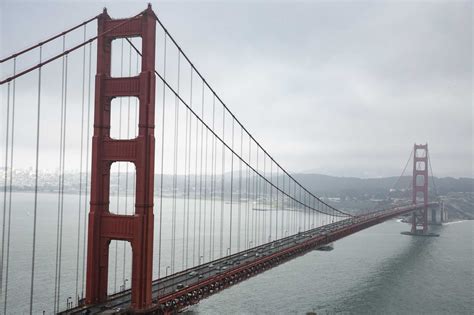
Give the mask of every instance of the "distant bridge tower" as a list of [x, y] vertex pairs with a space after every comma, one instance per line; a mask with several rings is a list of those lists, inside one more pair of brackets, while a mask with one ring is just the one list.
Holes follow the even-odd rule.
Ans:
[[413, 204], [417, 204], [423, 202], [424, 206], [422, 209], [413, 212], [411, 233], [416, 234], [427, 234], [428, 230], [428, 144], [420, 145], [415, 144], [413, 152], [413, 191]]
[[[154, 221], [153, 212], [154, 172], [154, 155], [155, 63], [155, 36], [156, 20], [150, 5], [144, 13], [132, 19], [111, 19], [105, 10], [98, 19], [98, 34], [97, 45], [97, 70], [95, 88], [94, 134], [92, 141], [92, 166], [87, 259], [86, 304], [96, 304], [107, 300], [108, 278], [109, 247], [111, 240], [130, 241], [132, 252], [131, 305], [134, 310], [142, 310], [152, 306], [152, 277]], [[122, 215], [114, 214], [109, 211], [110, 170], [113, 163], [122, 161], [134, 163], [136, 170], [136, 185], [135, 210], [132, 215]], [[141, 73], [134, 77], [111, 77], [112, 40], [127, 37], [142, 37], [142, 49]], [[110, 138], [111, 114], [111, 100], [116, 97], [133, 97], [139, 99], [139, 112], [138, 135], [135, 139], [117, 140]]]

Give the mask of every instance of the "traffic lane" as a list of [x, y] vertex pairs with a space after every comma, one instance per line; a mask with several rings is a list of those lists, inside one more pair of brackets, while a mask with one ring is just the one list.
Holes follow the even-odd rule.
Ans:
[[[317, 228], [308, 233], [304, 233], [284, 239], [278, 240], [240, 253], [240, 254], [225, 258], [221, 261], [217, 262], [213, 262], [197, 268], [190, 269], [188, 273], [178, 278], [169, 279], [167, 283], [163, 283], [163, 286], [158, 291], [162, 290], [163, 293], [174, 293], [187, 286], [194, 285], [224, 271], [232, 269], [244, 263], [249, 263], [254, 261], [260, 257], [265, 256], [279, 250], [283, 250], [293, 245], [297, 241], [305, 241], [310, 239], [313, 237], [322, 235], [319, 233], [315, 233], [318, 228]], [[322, 231], [332, 231], [344, 226], [350, 225], [350, 222], [339, 222], [331, 224], [333, 227], [320, 229]], [[209, 268], [209, 264], [213, 264], [213, 268]], [[195, 272], [194, 276], [189, 276], [189, 274]]]
[[[158, 280], [153, 285], [153, 292], [164, 296], [176, 292], [176, 285], [182, 283], [186, 283], [186, 285], [194, 285], [211, 277], [237, 267], [243, 263], [249, 263], [254, 261], [260, 257], [265, 256], [279, 250], [283, 250], [294, 245], [294, 243], [311, 239], [312, 237], [319, 236], [323, 233], [336, 230], [342, 226], [347, 226], [352, 223], [350, 219], [340, 221], [336, 222], [304, 232], [286, 237], [266, 244], [260, 245], [250, 249], [206, 263]], [[115, 307], [128, 305], [130, 302], [130, 289], [121, 296], [116, 297], [97, 307], [92, 307], [88, 310], [102, 310], [104, 305]], [[195, 276], [188, 276], [193, 271], [197, 272]], [[214, 268], [207, 269], [211, 263]], [[228, 263], [236, 260], [240, 263]], [[201, 273], [202, 278], [198, 278]]]

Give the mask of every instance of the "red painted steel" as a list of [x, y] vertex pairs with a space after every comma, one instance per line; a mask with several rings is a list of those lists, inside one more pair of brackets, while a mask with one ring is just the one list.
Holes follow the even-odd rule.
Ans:
[[[362, 230], [398, 216], [423, 208], [424, 205], [415, 205], [404, 206], [398, 207], [377, 213], [373, 215], [365, 215], [358, 217], [359, 221], [349, 226], [327, 234], [313, 237], [303, 242], [267, 256], [262, 257], [244, 265], [233, 268], [219, 275], [215, 275], [189, 287], [159, 298], [158, 305], [152, 314], [173, 314], [189, 306], [197, 303], [201, 300], [230, 286], [267, 270], [298, 256], [302, 255], [320, 246], [328, 244]], [[429, 203], [428, 206], [435, 206], [437, 203]], [[311, 230], [306, 232], [311, 233]]]
[[[111, 20], [105, 9], [98, 19], [98, 34], [106, 34], [97, 38], [97, 71], [95, 85], [94, 131], [92, 149], [91, 199], [89, 217], [86, 296], [87, 305], [107, 301], [109, 246], [111, 240], [121, 240], [130, 242], [132, 251], [131, 307], [136, 310], [146, 309], [152, 306], [152, 273], [154, 216], [153, 211], [154, 173], [154, 148], [155, 144], [154, 131], [155, 87], [155, 33], [156, 21], [150, 5], [141, 15], [128, 19]], [[110, 170], [112, 163], [119, 161], [133, 162], [136, 168], [136, 184], [135, 213], [131, 215], [118, 215], [109, 212]], [[135, 139], [125, 140], [110, 139], [111, 101], [113, 97], [136, 96], [139, 100], [139, 134]], [[125, 37], [142, 37], [142, 60], [141, 73], [135, 77], [111, 78], [111, 45], [113, 40]]]
[[[420, 145], [415, 144], [413, 152], [413, 185], [412, 183], [413, 191], [413, 197], [412, 201], [414, 205], [418, 204], [417, 196], [420, 192], [423, 196], [423, 201], [424, 207], [412, 213], [412, 224], [411, 233], [419, 233], [426, 234], [428, 231], [428, 220], [427, 216], [428, 212], [428, 144]], [[422, 177], [421, 184], [417, 179]]]
[[[237, 266], [233, 264], [229, 269], [220, 274], [216, 274], [192, 284], [188, 287], [166, 294], [154, 298], [156, 304], [146, 310], [147, 314], [174, 314], [190, 305], [197, 303], [201, 300], [230, 286], [303, 254], [320, 246], [328, 244], [372, 226], [383, 222], [392, 218], [412, 212], [423, 208], [425, 204], [412, 204], [410, 205], [400, 206], [364, 215], [354, 217], [347, 219], [351, 221], [349, 225], [321, 234], [318, 228], [304, 232], [309, 234], [318, 233], [300, 242], [295, 242], [294, 245], [272, 253], [249, 262]], [[107, 303], [102, 305], [107, 309], [111, 309], [114, 305], [127, 306], [127, 302], [115, 304], [117, 299], [123, 298], [123, 295], [110, 297]], [[71, 310], [65, 311], [64, 314], [81, 314], [88, 311], [88, 305]], [[241, 252], [236, 254], [210, 262], [214, 264], [219, 261], [224, 260], [232, 260], [237, 259], [245, 252]], [[178, 275], [187, 274], [194, 269], [192, 268], [178, 273]], [[428, 204], [429, 207], [436, 206], [439, 204], [433, 202]], [[295, 235], [279, 240], [293, 239]], [[123, 310], [122, 314], [128, 314], [128, 310]]]

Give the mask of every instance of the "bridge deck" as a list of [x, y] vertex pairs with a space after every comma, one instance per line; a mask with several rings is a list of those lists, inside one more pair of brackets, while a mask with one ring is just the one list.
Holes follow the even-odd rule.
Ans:
[[[293, 258], [369, 227], [397, 216], [402, 215], [423, 207], [423, 205], [400, 206], [376, 213], [353, 217], [271, 242], [204, 264], [188, 269], [154, 281], [152, 289], [156, 305], [147, 312], [161, 314], [179, 310], [196, 303], [210, 295], [259, 273]], [[78, 307], [64, 311], [60, 314], [96, 314], [127, 313], [130, 306], [130, 290], [126, 290], [110, 296], [108, 301], [100, 305]]]

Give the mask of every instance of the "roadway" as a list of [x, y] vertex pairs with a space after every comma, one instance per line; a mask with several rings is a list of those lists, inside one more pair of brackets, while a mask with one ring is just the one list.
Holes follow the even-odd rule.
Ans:
[[[228, 286], [304, 253], [328, 244], [336, 240], [399, 215], [406, 214], [421, 206], [408, 205], [364, 215], [352, 217], [280, 239], [239, 252], [162, 278], [154, 281], [152, 285], [153, 298], [156, 304], [153, 313], [167, 313], [170, 309], [177, 310], [184, 308]], [[108, 302], [98, 305], [77, 307], [63, 312], [60, 314], [101, 314], [126, 313], [130, 305], [131, 290], [127, 290], [110, 296]]]

